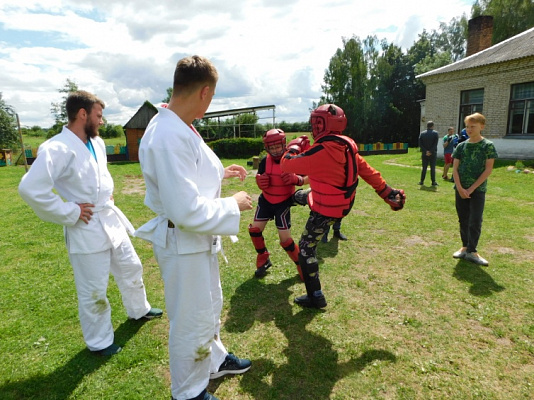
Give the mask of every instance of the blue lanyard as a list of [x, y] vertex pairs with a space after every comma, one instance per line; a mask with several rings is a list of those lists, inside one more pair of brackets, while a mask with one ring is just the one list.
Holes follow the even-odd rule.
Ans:
[[86, 144], [85, 144], [88, 149], [91, 153], [95, 159], [96, 161], [96, 154], [94, 148], [90, 139], [89, 138]]

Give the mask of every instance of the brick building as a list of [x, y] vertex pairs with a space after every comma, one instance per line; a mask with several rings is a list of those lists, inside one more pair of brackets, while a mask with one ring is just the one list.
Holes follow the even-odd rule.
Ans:
[[426, 129], [427, 120], [433, 120], [441, 137], [445, 134], [448, 127], [453, 126], [458, 132], [464, 127], [463, 120], [465, 116], [475, 112], [481, 112], [486, 116], [487, 122], [483, 135], [494, 142], [502, 158], [534, 159], [534, 28], [528, 30], [493, 46], [489, 47], [492, 30], [492, 17], [482, 16], [469, 21], [468, 56], [457, 62], [417, 76], [426, 86], [426, 99], [421, 101], [421, 130]]

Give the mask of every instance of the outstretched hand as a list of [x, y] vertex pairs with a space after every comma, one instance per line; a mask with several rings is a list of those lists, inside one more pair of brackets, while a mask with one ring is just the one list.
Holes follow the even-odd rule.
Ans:
[[224, 176], [225, 180], [226, 178], [237, 177], [242, 181], [246, 178], [247, 174], [247, 172], [245, 168], [241, 166], [236, 164], [233, 164], [225, 168]]

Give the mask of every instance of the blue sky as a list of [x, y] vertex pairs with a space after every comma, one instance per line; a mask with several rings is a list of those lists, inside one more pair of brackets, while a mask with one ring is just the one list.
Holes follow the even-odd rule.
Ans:
[[361, 1], [355, 0], [235, 0], [227, 3], [216, 0], [162, 0], [155, 2], [136, 0], [94, 0], [87, 2], [64, 0], [3, 0], [0, 4], [0, 91], [6, 103], [14, 107], [23, 125], [49, 127], [53, 122], [50, 104], [62, 100], [59, 91], [69, 79], [75, 81], [79, 88], [95, 93], [106, 102], [105, 116], [109, 122], [124, 125], [147, 99], [157, 105], [166, 95], [166, 89], [172, 85], [172, 74], [177, 61], [185, 55], [199, 54], [210, 58], [219, 70], [220, 77], [216, 93], [209, 111], [275, 104], [277, 121], [307, 121], [311, 104], [319, 99], [325, 70], [336, 50], [342, 46], [342, 38], [376, 36], [407, 49], [424, 29], [438, 29], [440, 22], [449, 22], [452, 18], [469, 15], [473, 1], [449, 0], [434, 3], [412, 0]]

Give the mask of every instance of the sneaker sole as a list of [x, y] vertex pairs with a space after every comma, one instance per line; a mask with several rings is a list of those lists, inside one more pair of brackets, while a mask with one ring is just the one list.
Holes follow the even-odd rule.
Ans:
[[310, 308], [321, 309], [327, 307], [327, 305], [326, 300], [324, 303], [318, 304], [311, 302], [298, 302], [295, 298], [294, 303], [297, 305], [306, 308]]
[[249, 365], [249, 367], [239, 370], [226, 370], [215, 373], [210, 374], [210, 380], [216, 379], [226, 375], [231, 375], [242, 374], [248, 371], [251, 367]]
[[484, 266], [489, 266], [489, 262], [483, 262], [477, 259], [470, 257], [464, 257], [465, 260], [477, 265]]
[[153, 319], [160, 318], [163, 316], [161, 315], [157, 315], [155, 316], [144, 316], [140, 318], [142, 319], [151, 320]]
[[159, 314], [161, 315], [157, 315], [149, 316], [145, 315], [139, 318], [140, 319], [136, 319], [129, 317], [127, 318], [130, 320], [138, 321], [145, 320], [150, 320], [158, 318], [161, 318], [163, 314]]
[[108, 351], [104, 351], [105, 349], [97, 351], [90, 351], [94, 354], [101, 357], [109, 357], [117, 354], [121, 352], [122, 351], [122, 347], [119, 346], [117, 349], [112, 350]]

